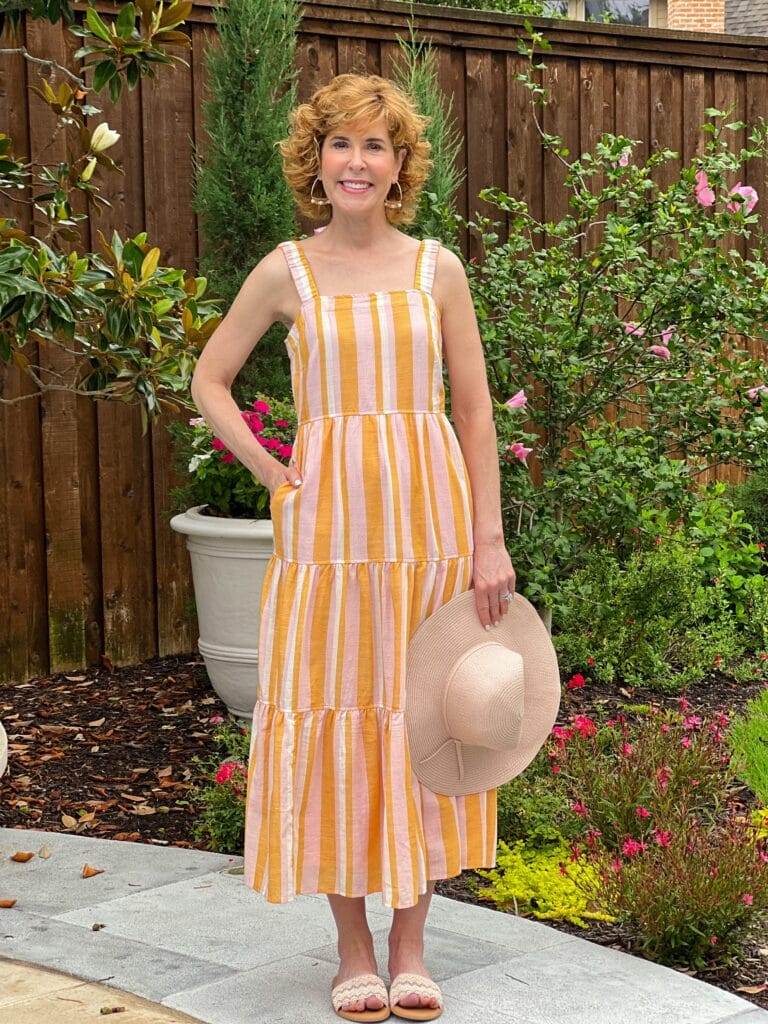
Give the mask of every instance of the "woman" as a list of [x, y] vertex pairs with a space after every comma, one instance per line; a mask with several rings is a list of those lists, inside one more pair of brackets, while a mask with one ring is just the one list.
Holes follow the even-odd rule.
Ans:
[[[418, 1020], [440, 1014], [442, 998], [423, 961], [423, 932], [435, 879], [496, 863], [496, 790], [457, 797], [430, 793], [411, 771], [405, 725], [405, 657], [408, 640], [422, 620], [457, 593], [474, 587], [478, 617], [488, 630], [507, 612], [516, 577], [503, 541], [497, 444], [481, 342], [462, 261], [435, 239], [416, 241], [395, 226], [411, 222], [431, 164], [423, 119], [405, 94], [383, 77], [343, 74], [292, 111], [290, 136], [280, 143], [284, 172], [303, 214], [326, 223], [309, 240], [283, 242], [254, 268], [199, 360], [192, 386], [194, 401], [217, 435], [269, 490], [276, 549], [268, 564], [261, 597], [259, 679], [249, 760], [244, 867], [246, 883], [272, 902], [287, 902], [300, 893], [327, 893], [338, 931], [339, 970], [333, 981], [333, 1006], [345, 1019], [382, 1020], [392, 1011]], [[287, 343], [298, 426], [291, 463], [283, 466], [254, 441], [230, 394], [231, 383], [258, 340], [275, 320], [290, 325]], [[363, 897], [379, 890], [394, 913], [389, 939], [389, 994], [379, 978]], [[444, 411], [442, 357], [447, 360], [458, 439]]]

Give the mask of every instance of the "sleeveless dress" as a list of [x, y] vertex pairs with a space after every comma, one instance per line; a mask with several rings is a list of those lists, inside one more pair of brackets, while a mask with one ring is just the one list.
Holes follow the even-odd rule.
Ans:
[[458, 796], [434, 794], [412, 772], [404, 711], [406, 648], [418, 625], [445, 602], [471, 586], [473, 561], [472, 494], [463, 452], [445, 411], [440, 316], [431, 292], [440, 241], [426, 238], [419, 246], [412, 288], [334, 296], [320, 294], [300, 242], [280, 243], [302, 303], [286, 340], [298, 426], [292, 453], [303, 483], [282, 482], [270, 498], [275, 550], [267, 564], [261, 595], [257, 700], [253, 712], [245, 808], [244, 880], [270, 902], [285, 903], [302, 893], [335, 893], [354, 898], [381, 891], [384, 907], [415, 906], [429, 879], [453, 877], [466, 868], [496, 866], [497, 790]]

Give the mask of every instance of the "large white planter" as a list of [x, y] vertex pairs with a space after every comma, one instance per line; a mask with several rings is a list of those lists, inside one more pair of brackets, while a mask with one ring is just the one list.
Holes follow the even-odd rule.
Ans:
[[198, 646], [214, 689], [224, 702], [231, 714], [250, 722], [255, 704], [258, 676], [259, 614], [261, 592], [267, 563], [275, 548], [272, 519], [234, 519], [201, 515], [200, 510], [205, 506], [197, 506], [171, 518], [171, 528], [187, 537], [187, 547], [190, 554], [199, 629]]

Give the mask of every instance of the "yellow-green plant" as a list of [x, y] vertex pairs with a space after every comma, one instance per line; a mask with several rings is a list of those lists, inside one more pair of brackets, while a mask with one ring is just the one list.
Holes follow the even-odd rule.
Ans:
[[476, 887], [476, 894], [505, 910], [513, 909], [519, 916], [532, 916], [540, 920], [561, 920], [587, 929], [589, 920], [612, 921], [611, 915], [593, 908], [592, 901], [598, 890], [599, 874], [594, 866], [572, 858], [568, 845], [562, 841], [546, 849], [527, 849], [524, 840], [517, 840], [511, 847], [502, 840], [498, 843], [497, 868], [489, 870], [478, 869], [475, 873], [491, 882], [487, 887]]

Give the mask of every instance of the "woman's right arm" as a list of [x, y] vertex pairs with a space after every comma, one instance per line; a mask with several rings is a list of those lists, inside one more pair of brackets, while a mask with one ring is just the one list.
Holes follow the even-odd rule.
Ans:
[[290, 302], [288, 286], [292, 286], [284, 257], [276, 248], [264, 257], [250, 272], [224, 318], [205, 344], [193, 375], [190, 389], [194, 403], [215, 434], [235, 456], [272, 493], [283, 481], [300, 482], [300, 475], [295, 466], [287, 466], [270, 456], [254, 437], [244, 420], [231, 394], [232, 383], [257, 343], [275, 321], [286, 319], [286, 306]]

